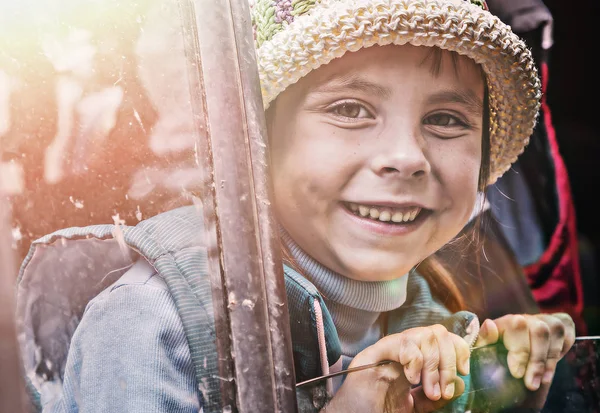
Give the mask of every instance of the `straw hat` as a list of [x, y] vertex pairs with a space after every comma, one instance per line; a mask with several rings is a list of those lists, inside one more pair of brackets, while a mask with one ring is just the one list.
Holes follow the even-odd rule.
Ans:
[[482, 66], [487, 76], [490, 108], [490, 138], [491, 172], [488, 184], [492, 184], [504, 173], [523, 151], [535, 126], [540, 103], [541, 86], [530, 51], [523, 41], [505, 24], [489, 12], [484, 0], [250, 0], [251, 12], [257, 52], [257, 58], [265, 109], [285, 89], [313, 70], [348, 52], [375, 45], [410, 44], [417, 46], [435, 46], [467, 56]]

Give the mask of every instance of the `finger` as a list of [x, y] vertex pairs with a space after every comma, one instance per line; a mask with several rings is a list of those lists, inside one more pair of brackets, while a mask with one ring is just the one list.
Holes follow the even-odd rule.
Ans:
[[386, 361], [391, 361], [400, 362], [400, 356], [401, 352], [406, 346], [407, 336], [404, 332], [400, 334], [394, 334], [384, 337], [372, 345], [366, 348], [355, 356], [349, 366], [349, 368]]
[[404, 365], [410, 360], [403, 362], [402, 357], [409, 357], [411, 348], [419, 348], [411, 345], [411, 343], [416, 344], [419, 340], [426, 328], [418, 327], [401, 333], [388, 335], [379, 340], [374, 344], [366, 348], [358, 354], [354, 358], [350, 366], [356, 366], [370, 364], [385, 361], [393, 361], [398, 362]]
[[439, 400], [441, 396], [440, 377], [439, 366], [440, 368], [440, 347], [436, 335], [431, 328], [424, 332], [420, 342], [420, 349], [423, 356], [423, 367], [421, 373], [421, 381], [425, 394], [432, 400]]
[[553, 316], [561, 320], [565, 328], [565, 333], [563, 347], [561, 353], [561, 359], [569, 351], [575, 342], [576, 332], [576, 327], [574, 322], [570, 315], [563, 313], [554, 313]]
[[547, 384], [551, 383], [553, 379], [557, 364], [562, 356], [562, 350], [564, 346], [566, 328], [561, 319], [553, 315], [547, 314], [540, 314], [536, 316], [548, 325], [550, 334], [550, 339], [549, 346], [545, 368], [542, 378], [542, 383]]
[[400, 353], [398, 359], [404, 370], [404, 374], [406, 378], [411, 384], [416, 385], [420, 383], [421, 379], [421, 372], [423, 368], [423, 355], [420, 348], [418, 346], [413, 340], [407, 339], [402, 340]]
[[[403, 333], [390, 335], [383, 338], [365, 349], [355, 356], [349, 367], [350, 368], [377, 363], [383, 361], [391, 361], [401, 364], [406, 378], [411, 384], [415, 385], [420, 383], [423, 363], [423, 356], [419, 347], [416, 343], [421, 333], [424, 328], [418, 328]], [[388, 383], [398, 378], [399, 370], [394, 366], [390, 369], [382, 368], [376, 369], [380, 378]]]
[[530, 350], [530, 354], [525, 375], [525, 384], [530, 390], [534, 391], [538, 390], [543, 376], [546, 369], [546, 363], [550, 346], [550, 329], [547, 323], [536, 317], [531, 317], [528, 324], [529, 328], [530, 340], [531, 345]]
[[455, 381], [457, 377], [457, 357], [453, 338], [450, 336], [456, 336], [450, 333], [444, 326], [438, 325], [430, 327], [436, 336], [436, 340], [438, 344], [439, 358], [439, 383], [441, 390], [441, 397], [448, 400], [453, 398], [455, 391]]
[[480, 328], [478, 338], [475, 344], [475, 347], [485, 346], [487, 345], [496, 343], [499, 339], [499, 333], [498, 328], [494, 321], [490, 319], [486, 319]]
[[[413, 399], [415, 413], [429, 413], [437, 411], [450, 402], [452, 400], [440, 399], [435, 401], [428, 398], [424, 392], [422, 386], [412, 389], [411, 392]], [[465, 389], [465, 384], [463, 380], [457, 377], [455, 381], [455, 395], [453, 399], [455, 399], [463, 393]]]
[[530, 356], [530, 351], [531, 347], [529, 331], [527, 319], [524, 315], [509, 315], [493, 320], [498, 328], [499, 335], [504, 345], [508, 351], [507, 363], [512, 376], [519, 379], [524, 377]]
[[460, 374], [465, 375], [469, 375], [470, 371], [470, 359], [471, 351], [467, 342], [459, 336], [455, 334], [450, 334], [450, 338], [452, 339], [454, 345], [456, 356], [457, 369]]

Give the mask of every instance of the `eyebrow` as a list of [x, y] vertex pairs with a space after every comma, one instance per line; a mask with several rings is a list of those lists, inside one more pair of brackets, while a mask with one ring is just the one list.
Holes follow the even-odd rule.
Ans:
[[350, 90], [364, 93], [387, 99], [391, 96], [392, 93], [390, 89], [386, 87], [371, 81], [355, 74], [351, 74], [337, 78], [333, 76], [331, 78], [327, 79], [314, 89], [314, 92], [323, 93], [332, 93]]
[[458, 103], [466, 106], [470, 110], [478, 114], [483, 114], [483, 101], [471, 90], [447, 90], [445, 91], [437, 92], [428, 97], [426, 102], [429, 104], [452, 103]]

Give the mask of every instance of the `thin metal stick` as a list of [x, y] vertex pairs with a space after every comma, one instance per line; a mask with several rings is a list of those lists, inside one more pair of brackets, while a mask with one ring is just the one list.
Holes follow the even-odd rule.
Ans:
[[[386, 360], [378, 362], [360, 366], [321, 376], [312, 379], [306, 380], [296, 384], [296, 387], [300, 387], [306, 385], [326, 379], [350, 373], [388, 364], [393, 363], [393, 361]], [[580, 336], [575, 338], [576, 341], [589, 340], [600, 340], [600, 334], [595, 336]], [[496, 345], [498, 343], [494, 343], [470, 348], [471, 352]]]
[[392, 363], [395, 361], [384, 360], [376, 363], [373, 363], [352, 368], [329, 374], [304, 381], [296, 384], [296, 387], [300, 387], [315, 382], [345, 374], [375, 367]]

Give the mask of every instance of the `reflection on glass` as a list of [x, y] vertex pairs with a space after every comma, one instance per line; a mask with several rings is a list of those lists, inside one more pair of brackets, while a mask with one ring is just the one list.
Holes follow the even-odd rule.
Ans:
[[22, 259], [32, 240], [61, 228], [111, 222], [132, 224], [178, 205], [188, 204], [199, 175], [194, 153], [194, 134], [181, 23], [177, 1], [147, 0], [140, 2], [63, 2], [60, 10], [41, 3], [36, 7], [22, 7], [32, 15], [26, 18], [14, 10], [20, 24], [31, 29], [25, 34], [4, 27], [2, 40], [8, 51], [0, 62], [0, 135], [2, 139], [2, 157], [0, 165], [3, 189], [13, 196], [14, 212], [13, 235]]
[[[193, 124], [203, 114], [192, 111], [181, 14], [177, 0], [109, 1], [56, 1], [20, 2], [1, 6], [0, 53], [0, 186], [8, 195], [12, 210], [11, 234], [18, 261], [24, 263], [18, 281], [19, 338], [26, 375], [36, 404], [49, 406], [53, 403], [105, 403], [107, 411], [123, 411], [125, 399], [142, 383], [132, 382], [137, 366], [145, 365], [139, 372], [151, 372], [157, 393], [172, 384], [189, 397], [188, 405], [219, 405], [209, 389], [219, 389], [211, 289], [199, 192], [203, 174], [196, 150], [197, 132]], [[186, 335], [210, 335], [209, 349], [191, 350], [174, 376], [161, 377], [163, 365], [157, 355], [167, 347], [174, 358], [187, 347]], [[196, 386], [195, 365], [202, 365], [209, 379]], [[95, 400], [96, 392], [102, 393], [113, 392], [114, 401]], [[191, 299], [201, 301], [205, 307], [182, 310]], [[128, 349], [136, 333], [142, 346]], [[145, 394], [148, 402], [163, 395]], [[170, 217], [151, 220], [168, 210]], [[159, 292], [134, 286], [151, 285]], [[170, 291], [169, 301], [160, 294]], [[151, 311], [160, 308], [160, 318]], [[168, 272], [181, 265], [175, 275]], [[94, 375], [104, 379], [95, 383]]]

